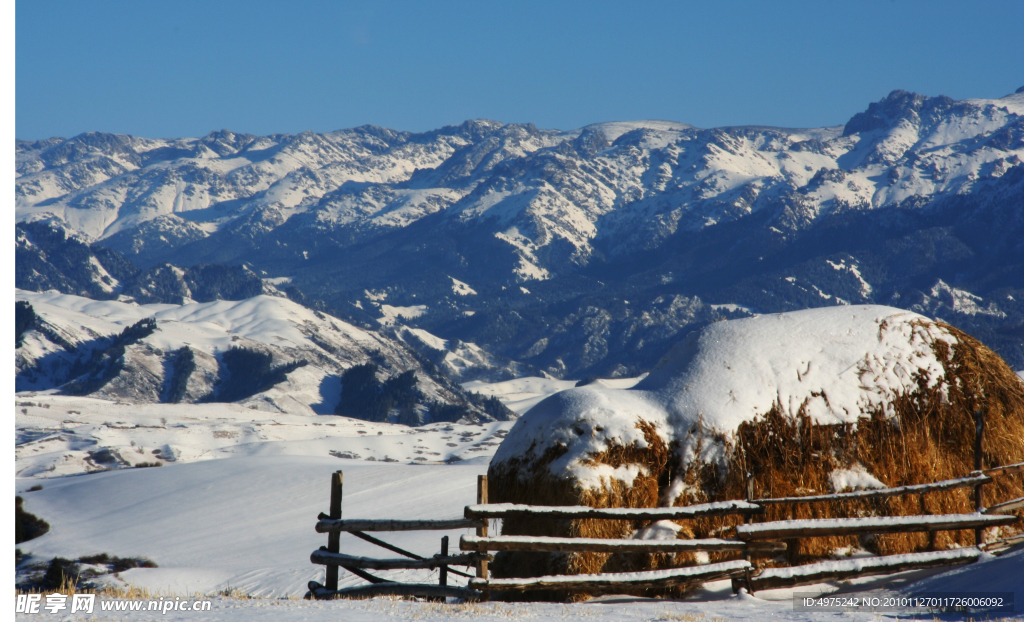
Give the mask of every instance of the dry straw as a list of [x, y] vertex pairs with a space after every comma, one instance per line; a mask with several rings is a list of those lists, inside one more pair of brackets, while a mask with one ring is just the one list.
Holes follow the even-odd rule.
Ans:
[[[1024, 461], [1024, 384], [1002, 359], [971, 336], [940, 322], [937, 326], [956, 339], [954, 346], [937, 339], [931, 345], [946, 374], [943, 382], [935, 383], [919, 370], [914, 389], [895, 397], [891, 404], [895, 416], [886, 416], [882, 409], [866, 411], [856, 425], [823, 425], [812, 422], [802, 406], [793, 414], [777, 403], [767, 412], [743, 424], [729, 437], [695, 427], [696, 444], [717, 443], [726, 448], [727, 461], [721, 464], [692, 462], [681, 466], [675, 458], [682, 443], [678, 439], [667, 445], [649, 422], [637, 421], [648, 446], [612, 446], [590, 457], [590, 462], [615, 467], [631, 464], [644, 467], [631, 486], [607, 480], [601, 489], [584, 489], [572, 480], [554, 478], [546, 466], [567, 451], [564, 447], [550, 448], [539, 460], [510, 460], [489, 470], [491, 502], [542, 505], [587, 505], [593, 507], [655, 507], [676, 477], [685, 480], [687, 493], [673, 503], [679, 505], [745, 498], [747, 472], [752, 475], [757, 498], [799, 496], [832, 492], [831, 473], [859, 465], [888, 486], [914, 485], [965, 476], [974, 469], [975, 411], [984, 412], [983, 461], [985, 467]], [[692, 555], [502, 553], [497, 556], [491, 569], [498, 578], [643, 570], [696, 564]], [[767, 506], [763, 520], [962, 513], [975, 511], [970, 488], [885, 499]], [[792, 541], [785, 560], [754, 560], [761, 565], [809, 563], [840, 551], [861, 548], [884, 555], [973, 545], [973, 531], [962, 530], [933, 533], [888, 534], [871, 537], [829, 537]], [[516, 519], [505, 519], [502, 534], [621, 538], [648, 524], [638, 521]], [[729, 536], [740, 517], [698, 519], [682, 523], [681, 538]], [[1016, 475], [998, 479], [984, 488], [985, 505], [1024, 495], [1024, 477]], [[523, 598], [582, 599], [584, 595], [528, 593]], [[712, 561], [736, 558], [736, 554], [712, 554]], [[1003, 527], [1000, 536], [1015, 530]]]

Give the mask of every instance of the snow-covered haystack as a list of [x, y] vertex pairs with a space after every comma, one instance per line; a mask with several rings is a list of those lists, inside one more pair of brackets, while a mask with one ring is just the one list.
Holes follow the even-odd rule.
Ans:
[[[753, 474], [756, 497], [800, 496], [855, 489], [924, 483], [967, 475], [974, 467], [975, 409], [985, 412], [984, 458], [986, 466], [1024, 461], [1024, 385], [1003, 360], [968, 334], [916, 314], [885, 306], [846, 306], [808, 310], [714, 323], [676, 345], [642, 383], [624, 390], [590, 385], [558, 393], [541, 402], [518, 421], [497, 452], [489, 470], [491, 502], [612, 507], [638, 507], [684, 505], [744, 497], [746, 473]], [[795, 507], [769, 506], [766, 519], [973, 512], [968, 489], [870, 502], [805, 504]], [[509, 554], [496, 558], [493, 568], [497, 576], [527, 576], [552, 572], [584, 573], [693, 564], [693, 557], [586, 554], [559, 556]], [[834, 538], [803, 542], [789, 552], [792, 562], [823, 556], [843, 547], [866, 548], [885, 554], [971, 543], [971, 533], [943, 532], [936, 534], [899, 534], [872, 539]], [[505, 519], [502, 533], [599, 537], [651, 537], [643, 523], [583, 520], [561, 522]], [[726, 537], [738, 518], [698, 520], [684, 527], [677, 537]], [[988, 501], [1024, 495], [1019, 478], [1004, 478], [985, 488]]]

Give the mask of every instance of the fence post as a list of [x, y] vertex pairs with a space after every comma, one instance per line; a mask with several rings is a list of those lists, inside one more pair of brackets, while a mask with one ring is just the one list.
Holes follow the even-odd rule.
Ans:
[[[445, 565], [441, 565], [439, 571], [439, 586], [447, 586], [448, 574], [448, 567]], [[441, 543], [441, 557], [448, 557], [449, 545], [449, 536], [442, 536]]]
[[[752, 472], [748, 472], [746, 475], [746, 500], [749, 504], [754, 502], [754, 481]], [[748, 513], [744, 518], [744, 523], [750, 523], [752, 519], [752, 515]]]
[[[477, 504], [488, 504], [488, 480], [487, 475], [479, 475], [477, 483]], [[488, 570], [488, 560], [482, 559], [478, 562], [477, 569], [477, 577], [482, 579], [487, 580], [489, 575]], [[479, 537], [488, 537], [488, 519], [484, 519], [484, 525], [476, 528], [476, 535]], [[484, 600], [489, 600], [489, 590], [484, 590], [483, 594]]]
[[[339, 470], [331, 475], [331, 492], [329, 514], [329, 519], [342, 519], [342, 503], [343, 471]], [[325, 585], [327, 590], [336, 591], [338, 587], [338, 579], [339, 569], [337, 565], [327, 565]], [[335, 553], [340, 553], [340, 532], [336, 531], [329, 533], [327, 551]]]
[[[754, 480], [752, 472], [746, 473], [746, 501], [751, 504], [754, 500]], [[751, 572], [748, 567], [744, 574], [744, 579], [748, 593], [752, 595], [754, 591], [751, 579]], [[744, 518], [744, 522], [749, 524], [752, 520], [752, 515], [748, 512]], [[752, 557], [748, 550], [744, 555], [744, 559], [750, 562]]]
[[[984, 414], [983, 410], [979, 409], [975, 411], [975, 419], [976, 429], [974, 455], [975, 460], [974, 468], [976, 472], [981, 473], [983, 469], [983, 457], [982, 448], [984, 429]], [[979, 513], [983, 510], [982, 484], [977, 484], [974, 489], [975, 511]], [[983, 543], [984, 528], [975, 528], [975, 544], [980, 547]]]

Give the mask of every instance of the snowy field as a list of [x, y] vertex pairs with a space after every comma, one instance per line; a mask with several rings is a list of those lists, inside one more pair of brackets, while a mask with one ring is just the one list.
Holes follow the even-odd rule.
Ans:
[[[74, 397], [38, 395], [17, 398], [17, 490], [25, 499], [26, 509], [51, 523], [50, 533], [18, 546], [38, 560], [96, 554], [150, 558], [158, 568], [135, 568], [107, 578], [107, 583], [138, 586], [166, 596], [236, 590], [257, 597], [249, 601], [215, 597], [213, 611], [201, 613], [117, 613], [59, 619], [164, 620], [506, 620], [894, 620], [898, 614], [861, 612], [853, 614], [793, 612], [792, 589], [733, 595], [728, 582], [709, 583], [699, 594], [682, 601], [606, 597], [578, 604], [509, 604], [449, 605], [381, 599], [366, 601], [312, 602], [300, 600], [309, 580], [323, 581], [324, 568], [309, 563], [309, 555], [328, 539], [314, 531], [317, 513], [328, 510], [330, 472], [344, 469], [343, 515], [347, 518], [456, 518], [475, 498], [475, 480], [483, 473], [511, 422], [476, 425], [438, 424], [415, 429], [330, 416], [307, 416], [260, 412], [229, 404], [194, 406], [152, 404], [135, 406]], [[947, 573], [925, 571], [844, 584], [842, 592], [875, 594], [962, 590], [1015, 591], [1019, 610], [1024, 610], [1024, 550]], [[525, 378], [494, 384], [471, 383], [467, 389], [498, 396], [520, 413], [553, 392], [571, 387], [575, 382]], [[92, 439], [140, 462], [155, 450], [173, 459], [160, 468], [95, 469], [84, 439]], [[381, 534], [384, 540], [423, 556], [438, 552], [442, 531]], [[352, 536], [342, 535], [342, 551], [353, 555], [394, 556]], [[398, 580], [437, 582], [437, 572], [408, 570], [379, 573]], [[362, 581], [342, 572], [341, 586], [360, 585]], [[834, 585], [798, 588], [804, 592], [831, 592]], [[454, 549], [465, 530], [448, 532]], [[20, 616], [25, 619], [58, 618], [45, 614]], [[450, 575], [450, 584], [463, 584], [466, 579]], [[617, 389], [635, 381], [614, 381]], [[936, 619], [964, 619], [950, 614]]]

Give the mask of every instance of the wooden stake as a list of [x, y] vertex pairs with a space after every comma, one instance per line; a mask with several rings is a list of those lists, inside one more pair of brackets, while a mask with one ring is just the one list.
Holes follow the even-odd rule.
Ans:
[[[340, 469], [331, 475], [331, 491], [329, 513], [331, 519], [339, 520], [342, 516], [342, 503], [343, 473]], [[325, 586], [327, 590], [334, 591], [338, 590], [338, 565], [327, 565], [326, 572]], [[340, 532], [329, 533], [327, 551], [333, 553], [340, 553]]]
[[[975, 463], [974, 467], [976, 472], [981, 472], [983, 469], [983, 446], [982, 448], [984, 429], [984, 412], [980, 409], [975, 411], [976, 433], [974, 454], [975, 452]], [[980, 483], [974, 487], [975, 507], [975, 511], [980, 513], [983, 508], [983, 501], [982, 490], [983, 484]], [[975, 529], [975, 544], [980, 547], [984, 541], [984, 528], [980, 527]]]
[[[439, 574], [439, 586], [447, 586], [448, 567], [444, 565], [440, 567]], [[449, 543], [449, 536], [442, 536], [441, 543], [441, 557], [448, 557]]]
[[[477, 505], [485, 505], [488, 503], [488, 480], [487, 475], [479, 475], [477, 485]], [[479, 560], [477, 567], [477, 577], [482, 580], [486, 581], [489, 576], [487, 560]], [[476, 528], [476, 535], [479, 537], [488, 537], [488, 521], [485, 520], [484, 525]], [[489, 600], [490, 594], [486, 587], [483, 592], [483, 600]]]
[[[746, 477], [746, 501], [749, 503], [753, 503], [754, 491], [754, 481], [752, 473], [747, 472]], [[751, 523], [751, 514], [746, 514], [744, 521], [746, 523]]]

